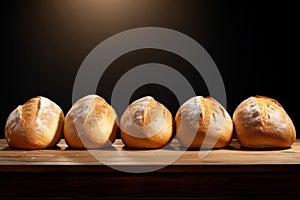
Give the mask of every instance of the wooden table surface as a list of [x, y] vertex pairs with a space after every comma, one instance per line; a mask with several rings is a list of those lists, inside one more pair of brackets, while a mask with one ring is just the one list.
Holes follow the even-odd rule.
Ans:
[[[169, 198], [174, 199], [179, 198], [231, 198], [252, 197], [267, 198], [296, 198], [300, 196], [300, 140], [296, 141], [292, 147], [288, 149], [264, 150], [251, 150], [243, 148], [234, 140], [227, 148], [201, 152], [208, 154], [202, 158], [199, 157], [199, 150], [183, 150], [175, 139], [164, 150], [135, 150], [126, 148], [120, 140], [116, 141], [112, 147], [98, 150], [88, 150], [70, 149], [63, 140], [54, 148], [42, 150], [22, 150], [9, 148], [6, 142], [3, 138], [0, 142], [0, 174], [1, 178], [0, 187], [0, 198], [11, 198], [15, 197], [34, 198], [46, 197], [51, 198], [124, 198]], [[119, 170], [127, 166], [132, 167], [158, 166], [157, 170], [146, 173], [129, 173]], [[169, 158], [182, 155], [169, 164]], [[22, 187], [16, 187], [18, 183]], [[99, 159], [96, 155], [101, 155]], [[105, 160], [104, 164], [100, 160]]]
[[[112, 147], [98, 150], [69, 149], [64, 140], [61, 140], [59, 144], [53, 148], [41, 150], [25, 150], [13, 149], [9, 147], [3, 138], [0, 142], [0, 172], [28, 171], [33, 172], [38, 169], [38, 171], [45, 170], [64, 171], [80, 169], [75, 166], [83, 166], [88, 170], [91, 166], [95, 166], [94, 170], [109, 170], [105, 163], [101, 163], [101, 159], [105, 160], [111, 158], [108, 162], [110, 166], [119, 165], [127, 165], [131, 166], [140, 165], [167, 165], [165, 171], [170, 171], [178, 169], [183, 170], [189, 170], [190, 166], [205, 170], [209, 170], [208, 166], [213, 168], [217, 166], [220, 170], [229, 166], [239, 166], [242, 170], [243, 166], [247, 166], [247, 170], [252, 170], [249, 167], [253, 166], [253, 170], [259, 170], [258, 166], [267, 166], [270, 170], [274, 167], [285, 169], [288, 165], [300, 166], [300, 140], [297, 140], [291, 148], [287, 149], [265, 150], [251, 150], [242, 148], [236, 140], [233, 140], [229, 147], [222, 149], [215, 149], [208, 152], [202, 151], [202, 153], [208, 154], [202, 158], [199, 157], [200, 150], [186, 150], [181, 148], [177, 140], [173, 140], [171, 144], [166, 148], [162, 150], [140, 150], [126, 149], [120, 139], [116, 140]], [[183, 154], [171, 164], [166, 163], [168, 158]], [[60, 168], [57, 166], [64, 166], [68, 164], [68, 168], [64, 167]], [[92, 155], [101, 155], [99, 158]], [[32, 166], [39, 166], [38, 168]]]

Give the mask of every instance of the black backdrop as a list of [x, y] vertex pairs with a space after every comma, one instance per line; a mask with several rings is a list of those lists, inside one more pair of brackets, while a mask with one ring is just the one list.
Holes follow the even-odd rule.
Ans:
[[[2, 86], [0, 124], [2, 129], [0, 136], [4, 139], [4, 127], [9, 113], [19, 105], [25, 103], [29, 98], [39, 95], [45, 96], [56, 102], [66, 114], [72, 103], [72, 88], [77, 71], [85, 57], [96, 45], [113, 35], [132, 28], [152, 26], [170, 28], [181, 32], [193, 38], [203, 46], [213, 59], [218, 67], [225, 84], [227, 96], [227, 109], [231, 116], [235, 108], [242, 100], [254, 95], [262, 95], [271, 97], [279, 101], [293, 120], [297, 129], [299, 123], [297, 94], [299, 90], [297, 77], [299, 34], [296, 29], [299, 24], [296, 3], [281, 1], [272, 2], [247, 0], [239, 1], [216, 1], [140, 0], [108, 1], [84, 0], [25, 0], [4, 2], [2, 18], [4, 28], [2, 32], [3, 36], [2, 71]], [[163, 63], [180, 71], [191, 83], [197, 95], [208, 96], [207, 88], [203, 80], [185, 60], [171, 53], [160, 50], [145, 49], [128, 53], [115, 60], [109, 67], [100, 81], [104, 87], [98, 87], [97, 94], [103, 96], [109, 103], [112, 89], [117, 80], [129, 69], [141, 64], [151, 62]], [[173, 93], [163, 86], [153, 84], [142, 86], [132, 94], [131, 101], [145, 95], [152, 95], [165, 104], [174, 115], [179, 105]]]

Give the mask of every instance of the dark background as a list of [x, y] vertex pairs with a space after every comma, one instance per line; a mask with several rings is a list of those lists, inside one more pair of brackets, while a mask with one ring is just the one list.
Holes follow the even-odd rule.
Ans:
[[[297, 115], [299, 104], [297, 98], [299, 89], [297, 70], [299, 66], [299, 33], [297, 29], [299, 25], [296, 2], [278, 1], [219, 1], [137, 0], [113, 0], [107, 1], [85, 0], [25, 0], [23, 1], [9, 1], [4, 3], [2, 15], [3, 26], [2, 37], [2, 57], [1, 76], [2, 86], [0, 123], [1, 131], [0, 137], [4, 139], [4, 127], [9, 113], [19, 105], [24, 103], [29, 99], [38, 95], [48, 97], [59, 105], [66, 115], [72, 104], [72, 90], [77, 71], [84, 59], [94, 47], [109, 37], [123, 31], [134, 28], [151, 26], [170, 28], [181, 32], [191, 37], [202, 45], [210, 55], [217, 65], [225, 83], [227, 95], [227, 109], [231, 116], [238, 103], [250, 96], [257, 95], [268, 96], [279, 101], [292, 119], [297, 129], [300, 123]], [[140, 64], [151, 62], [163, 63], [176, 69], [190, 81], [197, 95], [208, 96], [207, 88], [201, 77], [186, 60], [171, 53], [160, 50], [145, 49], [128, 53], [115, 60], [109, 67], [100, 81], [97, 94], [103, 97], [110, 103], [110, 98], [113, 86], [126, 71]], [[179, 106], [174, 94], [165, 87], [157, 85], [146, 85], [139, 88], [132, 96], [131, 101], [142, 96], [151, 95], [164, 104], [174, 115]]]

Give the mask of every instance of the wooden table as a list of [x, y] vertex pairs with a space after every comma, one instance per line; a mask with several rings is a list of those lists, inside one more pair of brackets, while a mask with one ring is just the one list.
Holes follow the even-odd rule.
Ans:
[[[234, 199], [259, 197], [267, 199], [282, 198], [300, 198], [300, 140], [297, 140], [291, 148], [274, 150], [250, 150], [241, 148], [237, 141], [233, 140], [228, 148], [209, 151], [205, 158], [199, 158], [199, 151], [195, 150], [184, 151], [175, 139], [166, 149], [158, 152], [157, 157], [154, 150], [138, 150], [126, 149], [120, 140], [116, 141], [111, 148], [94, 151], [69, 149], [63, 140], [54, 148], [42, 150], [18, 150], [9, 148], [5, 140], [0, 139], [0, 198], [104, 198], [139, 199], [143, 198], [174, 199], [199, 199], [203, 198], [224, 199], [229, 198]], [[144, 168], [148, 167], [158, 166], [157, 170], [145, 173], [133, 173], [116, 170], [137, 167]], [[108, 166], [100, 162], [98, 157], [93, 156], [95, 151], [105, 157], [109, 157], [110, 162]], [[171, 155], [181, 153], [180, 157], [172, 163], [167, 165], [163, 162]], [[133, 157], [129, 158], [124, 153], [134, 153]], [[152, 152], [154, 157], [143, 156]]]

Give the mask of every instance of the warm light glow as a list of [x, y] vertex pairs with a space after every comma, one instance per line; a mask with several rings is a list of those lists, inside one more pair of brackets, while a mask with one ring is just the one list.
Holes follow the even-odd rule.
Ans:
[[84, 7], [94, 8], [105, 7], [107, 9], [109, 9], [119, 7], [125, 4], [126, 4], [126, 0], [75, 0], [75, 2], [72, 0], [73, 1], [69, 3], [76, 4], [77, 4]]
[[[54, 15], [58, 18], [65, 20], [69, 19], [70, 23], [76, 25], [82, 22], [86, 23], [93, 24], [109, 25], [119, 23], [122, 21], [130, 22], [134, 21], [137, 22], [137, 21], [149, 18], [149, 14], [145, 12], [152, 8], [156, 8], [161, 9], [164, 3], [156, 4], [151, 1], [124, 0], [123, 0], [63, 0], [59, 1], [48, 1], [40, 6], [45, 7], [53, 17]], [[157, 17], [157, 14], [151, 13], [150, 17]]]

